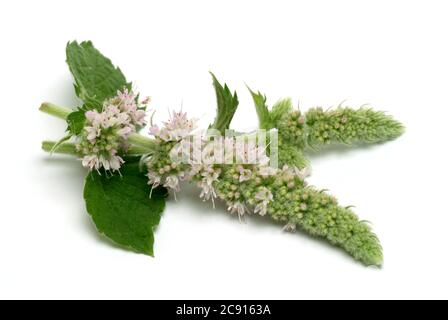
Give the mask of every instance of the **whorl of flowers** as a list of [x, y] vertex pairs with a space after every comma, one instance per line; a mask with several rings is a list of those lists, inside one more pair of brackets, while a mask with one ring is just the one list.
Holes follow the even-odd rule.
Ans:
[[119, 170], [124, 161], [118, 154], [120, 151], [124, 151], [128, 148], [127, 139], [130, 133], [136, 132], [141, 127], [145, 125], [145, 111], [141, 108], [150, 101], [147, 99], [139, 105], [135, 94], [126, 89], [117, 93], [117, 95], [104, 103], [102, 112], [92, 110], [85, 112], [86, 123], [82, 132], [76, 145], [77, 150], [83, 155], [82, 164], [91, 170], [98, 170], [103, 167], [106, 170], [110, 170], [114, 171]]
[[[180, 182], [187, 180], [196, 184], [201, 189], [200, 198], [205, 201], [209, 200], [214, 201], [218, 196], [216, 189], [216, 185], [228, 165], [225, 163], [246, 162], [251, 159], [261, 159], [265, 164], [268, 159], [265, 155], [260, 157], [262, 153], [253, 142], [243, 143], [235, 143], [233, 138], [219, 136], [211, 139], [205, 135], [193, 137], [190, 135], [197, 126], [197, 119], [188, 119], [186, 114], [182, 112], [174, 112], [168, 121], [160, 128], [154, 125], [150, 128], [150, 133], [155, 136], [159, 151], [157, 157], [150, 157], [147, 163], [149, 183], [154, 186], [162, 185], [176, 192], [180, 190]], [[238, 165], [235, 175], [240, 183], [253, 179], [254, 165]], [[269, 197], [260, 200], [261, 204], [257, 210], [263, 213], [265, 204], [270, 201]], [[236, 204], [231, 206], [231, 211], [235, 210], [243, 214], [242, 206]], [[188, 155], [177, 159], [173, 156], [183, 152]], [[193, 153], [198, 149], [202, 151], [198, 155]]]
[[179, 141], [184, 138], [188, 136], [193, 130], [197, 128], [197, 119], [188, 119], [186, 113], [181, 111], [179, 112], [174, 112], [170, 114], [170, 119], [164, 123], [162, 128], [156, 125], [152, 125], [150, 129], [150, 134], [164, 141]]

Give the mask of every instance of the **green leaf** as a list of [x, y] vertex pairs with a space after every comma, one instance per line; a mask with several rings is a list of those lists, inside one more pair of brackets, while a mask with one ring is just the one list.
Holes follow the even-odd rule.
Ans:
[[125, 77], [119, 68], [115, 67], [110, 60], [100, 53], [93, 45], [90, 41], [79, 43], [75, 41], [68, 43], [66, 49], [67, 63], [74, 78], [75, 82], [75, 91], [79, 98], [83, 100], [86, 106], [90, 109], [96, 109], [101, 110], [104, 100], [112, 97], [116, 94], [117, 90], [121, 90], [126, 87], [130, 90], [131, 84], [127, 82]]
[[83, 108], [79, 108], [78, 110], [74, 111], [68, 115], [67, 120], [68, 126], [67, 131], [72, 135], [79, 135], [82, 131], [84, 127], [86, 118], [85, 115], [86, 110]]
[[88, 213], [92, 216], [94, 222], [99, 232], [105, 235], [116, 243], [140, 253], [153, 256], [153, 247], [154, 239], [153, 230], [158, 225], [165, 206], [166, 189], [162, 188], [154, 189], [150, 198], [151, 187], [147, 183], [147, 178], [139, 169], [139, 164], [138, 160], [127, 161], [121, 168], [121, 176], [117, 174], [112, 177], [93, 171], [87, 176], [84, 191], [84, 196]]
[[232, 94], [230, 90], [225, 83], [224, 88], [219, 82], [213, 73], [210, 72], [212, 76], [213, 80], [213, 84], [216, 92], [217, 102], [217, 114], [214, 122], [210, 127], [219, 130], [222, 134], [227, 129], [229, 129], [230, 124], [237, 109], [239, 103], [238, 98], [236, 92]]
[[253, 99], [258, 117], [259, 121], [259, 127], [262, 129], [270, 129], [274, 127], [274, 125], [272, 122], [269, 110], [268, 109], [266, 102], [266, 96], [262, 94], [260, 93], [262, 92], [255, 92], [253, 91], [248, 87]]

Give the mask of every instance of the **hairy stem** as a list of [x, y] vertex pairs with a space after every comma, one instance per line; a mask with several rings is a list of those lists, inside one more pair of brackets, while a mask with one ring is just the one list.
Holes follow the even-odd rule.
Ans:
[[[65, 142], [58, 145], [56, 141], [42, 141], [42, 148], [45, 152], [49, 152], [61, 154], [67, 154], [71, 155], [80, 156], [79, 152], [77, 151], [74, 143]], [[148, 153], [148, 149], [140, 146], [131, 145], [126, 154], [129, 155], [142, 155]]]
[[61, 119], [66, 120], [68, 115], [74, 111], [70, 109], [56, 105], [51, 103], [45, 102], [40, 106], [39, 110], [43, 112], [51, 115]]
[[156, 148], [156, 144], [154, 140], [136, 133], [131, 133], [128, 138], [128, 142], [135, 146], [141, 148], [139, 149], [143, 151], [143, 153], [151, 153]]
[[42, 149], [47, 152], [51, 152], [63, 154], [76, 155], [80, 155], [77, 151], [74, 143], [70, 143], [66, 142], [58, 145], [55, 150], [54, 147], [56, 146], [57, 142], [53, 141], [43, 141], [42, 144]]

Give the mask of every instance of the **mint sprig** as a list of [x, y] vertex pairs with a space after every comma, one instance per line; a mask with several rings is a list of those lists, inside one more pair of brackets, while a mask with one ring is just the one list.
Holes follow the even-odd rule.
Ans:
[[[272, 108], [268, 108], [266, 96], [250, 89], [262, 130], [278, 129], [278, 139], [269, 140], [270, 150], [267, 154], [271, 158], [277, 158], [281, 169], [268, 168], [263, 164], [205, 166], [199, 169], [192, 163], [171, 162], [171, 151], [179, 141], [188, 137], [196, 126], [194, 120], [189, 120], [183, 112], [173, 113], [170, 120], [161, 128], [154, 126], [150, 129], [155, 138], [149, 138], [138, 134], [138, 130], [144, 125], [144, 101], [140, 105], [138, 96], [122, 89], [132, 89], [122, 72], [88, 42], [70, 42], [67, 46], [67, 62], [74, 77], [76, 94], [84, 102], [75, 110], [44, 102], [39, 110], [68, 121], [68, 134], [58, 142], [44, 141], [42, 147], [45, 151], [82, 157], [82, 165], [90, 169], [85, 183], [84, 196], [87, 209], [99, 232], [121, 246], [152, 256], [154, 252], [154, 230], [160, 222], [167, 194], [165, 187], [178, 193], [181, 181], [195, 182], [202, 190], [200, 197], [205, 200], [219, 199], [226, 202], [229, 211], [243, 217], [248, 211], [286, 223], [284, 230], [293, 231], [298, 228], [341, 247], [357, 259], [368, 265], [382, 265], [382, 250], [378, 239], [367, 224], [359, 219], [349, 208], [338, 205], [337, 200], [323, 191], [309, 186], [306, 182], [308, 161], [305, 152], [333, 143], [349, 144], [382, 142], [396, 138], [403, 133], [404, 126], [385, 113], [363, 108], [357, 110], [340, 106], [332, 111], [314, 107], [304, 113], [299, 110], [293, 110], [291, 98], [279, 100]], [[238, 107], [238, 97], [226, 84], [222, 85], [212, 73], [217, 102], [217, 115], [211, 127], [223, 133], [228, 129]], [[256, 145], [242, 151], [247, 154], [258, 154], [263, 146]], [[97, 110], [86, 115], [88, 110]]]
[[[162, 188], [153, 189], [150, 197], [152, 186], [148, 185], [145, 173], [140, 171], [139, 158], [126, 158], [126, 162], [120, 169], [120, 174], [111, 175], [103, 171], [91, 171], [86, 178], [84, 193], [87, 210], [91, 216], [98, 230], [117, 244], [148, 255], [153, 255], [154, 229], [158, 224], [162, 213], [165, 207], [166, 189]], [[118, 90], [131, 89], [131, 83], [127, 82], [125, 77], [119, 68], [115, 67], [110, 60], [99, 52], [90, 41], [79, 43], [75, 41], [69, 43], [66, 48], [67, 62], [74, 79], [74, 85], [77, 96], [83, 101], [82, 105], [74, 110], [49, 103], [43, 103], [39, 110], [65, 120], [68, 125], [68, 134], [57, 142], [46, 141], [41, 145], [45, 151], [69, 154], [80, 157], [80, 153], [75, 144], [69, 141], [71, 137], [80, 135], [83, 131], [86, 121], [85, 113], [89, 110], [102, 111], [104, 102], [116, 95]], [[139, 155], [148, 153], [153, 146], [148, 138], [139, 136], [132, 139], [138, 141], [137, 145], [130, 143], [127, 153]]]

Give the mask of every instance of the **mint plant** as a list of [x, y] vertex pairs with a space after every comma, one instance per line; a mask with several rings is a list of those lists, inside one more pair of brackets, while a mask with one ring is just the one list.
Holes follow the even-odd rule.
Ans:
[[150, 98], [141, 100], [121, 71], [96, 49], [91, 42], [71, 42], [66, 46], [67, 62], [74, 79], [75, 92], [83, 103], [71, 109], [44, 102], [39, 110], [67, 121], [67, 133], [58, 141], [43, 141], [43, 151], [77, 156], [87, 171], [84, 194], [87, 209], [99, 232], [123, 247], [153, 256], [154, 230], [160, 221], [169, 191], [175, 196], [181, 190], [183, 182], [193, 183], [198, 187], [202, 201], [220, 201], [225, 203], [230, 213], [235, 214], [242, 222], [250, 214], [265, 216], [282, 225], [285, 232], [299, 230], [324, 239], [339, 247], [364, 264], [380, 266], [383, 261], [382, 249], [378, 239], [368, 224], [358, 218], [350, 207], [341, 206], [336, 199], [325, 191], [308, 185], [306, 178], [309, 174], [309, 162], [306, 155], [309, 150], [319, 150], [332, 142], [353, 145], [382, 142], [399, 137], [404, 131], [403, 125], [384, 113], [367, 108], [354, 109], [342, 107], [325, 111], [321, 108], [312, 108], [305, 112], [294, 110], [290, 99], [279, 100], [272, 108], [268, 108], [265, 96], [250, 89], [260, 126], [260, 134], [238, 133], [229, 127], [239, 104], [238, 96], [212, 74], [212, 78], [217, 100], [217, 113], [214, 121], [204, 133], [197, 135], [198, 122], [183, 112], [175, 112], [160, 126], [150, 121], [149, 130], [150, 137], [139, 133], [147, 124], [147, 109]]

